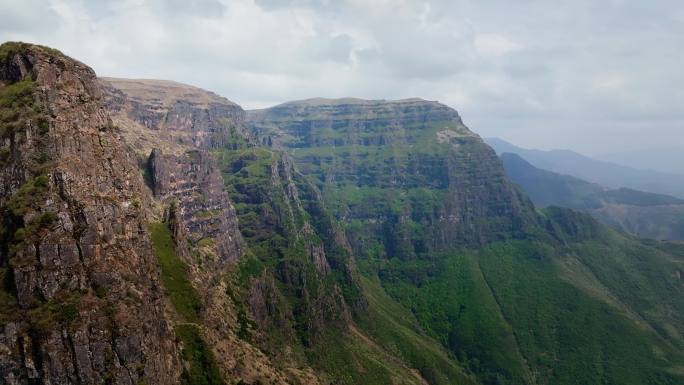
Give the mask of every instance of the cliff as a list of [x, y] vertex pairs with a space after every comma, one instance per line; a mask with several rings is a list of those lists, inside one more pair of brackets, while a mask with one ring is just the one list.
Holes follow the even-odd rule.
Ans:
[[128, 144], [138, 149], [148, 149], [162, 145], [172, 149], [181, 149], [185, 146], [204, 148], [225, 146], [229, 133], [239, 127], [244, 119], [245, 114], [241, 107], [218, 95], [190, 86], [170, 81], [156, 80], [142, 80], [107, 78], [98, 79], [105, 92], [107, 109], [112, 113], [114, 124], [122, 126]]
[[48, 48], [17, 43], [0, 45], [0, 240], [0, 382], [14, 384], [177, 384], [503, 384], [518, 385], [594, 383], [681, 384], [684, 361], [684, 250], [677, 244], [642, 240], [617, 233], [579, 212], [558, 208], [538, 209], [509, 181], [495, 153], [464, 125], [456, 111], [440, 103], [416, 99], [385, 101], [312, 99], [249, 112], [213, 93], [169, 81], [97, 79], [90, 68]]
[[[417, 99], [386, 101], [311, 99], [248, 112], [247, 122], [252, 134], [261, 143], [286, 152], [294, 161], [296, 168], [321, 191], [322, 201], [344, 230], [361, 275], [363, 294], [370, 306], [355, 315], [355, 323], [377, 343], [403, 357], [428, 383], [448, 383], [469, 381], [425, 356], [427, 349], [416, 355], [412, 337], [396, 338], [397, 320], [382, 310], [392, 308], [395, 315], [408, 308], [406, 319], [413, 319], [426, 334], [420, 341], [438, 340], [461, 369], [483, 383], [516, 384], [560, 384], [580, 380], [591, 384], [609, 378], [617, 383], [678, 382], [668, 368], [681, 364], [681, 314], [675, 309], [683, 305], [682, 287], [678, 274], [681, 256], [664, 257], [660, 251], [673, 252], [670, 245], [658, 245], [659, 251], [606, 229], [584, 214], [555, 208], [540, 211], [510, 182], [496, 154], [464, 125], [456, 111], [439, 103]], [[652, 345], [671, 353], [668, 359], [648, 351]], [[635, 294], [631, 289], [640, 282], [644, 291]], [[629, 340], [633, 350], [624, 348]], [[634, 363], [627, 369], [623, 362]]]
[[[287, 103], [266, 110], [250, 111], [248, 115], [250, 126], [255, 135], [288, 152], [301, 172], [316, 181], [336, 216], [346, 222], [362, 221], [374, 230], [370, 238], [382, 239], [389, 253], [409, 256], [424, 250], [441, 250], [461, 245], [474, 246], [512, 236], [522, 236], [527, 222], [534, 222], [533, 208], [527, 199], [518, 193], [507, 180], [496, 154], [465, 126], [456, 111], [439, 103], [416, 99], [393, 101], [379, 101], [314, 99]], [[371, 194], [376, 198], [368, 205], [357, 197]], [[365, 246], [358, 244], [355, 251], [359, 252]]]
[[0, 203], [2, 220], [2, 252], [0, 260], [4, 284], [0, 344], [0, 379], [9, 384], [42, 383], [76, 384], [110, 382], [120, 384], [132, 384], [144, 381], [165, 384], [177, 383], [181, 369], [174, 337], [164, 317], [164, 303], [158, 270], [145, 227], [143, 182], [134, 159], [119, 140], [102, 102], [102, 95], [93, 71], [86, 66], [51, 49], [18, 43], [7, 43], [0, 46], [0, 94], [2, 98], [2, 150]]

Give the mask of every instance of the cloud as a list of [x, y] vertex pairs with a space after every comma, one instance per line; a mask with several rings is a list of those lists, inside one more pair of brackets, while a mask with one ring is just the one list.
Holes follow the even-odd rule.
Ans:
[[474, 47], [479, 54], [486, 57], [497, 57], [502, 56], [520, 49], [521, 46], [505, 36], [494, 34], [483, 34], [474, 38]]
[[0, 26], [0, 40], [24, 40], [53, 46], [92, 66], [99, 75], [172, 79], [210, 89], [251, 109], [314, 96], [336, 97], [349, 96], [392, 99], [416, 96], [447, 103], [458, 110], [472, 129], [486, 136], [500, 136], [523, 145], [543, 147], [569, 147], [590, 152], [610, 152], [624, 149], [684, 143], [684, 73], [679, 69], [684, 59], [684, 15], [676, 0], [653, 2], [630, 0], [598, 2], [591, 0], [556, 2], [492, 0], [485, 2], [474, 0], [124, 0], [113, 2], [78, 0], [3, 0], [0, 9], [4, 22]]

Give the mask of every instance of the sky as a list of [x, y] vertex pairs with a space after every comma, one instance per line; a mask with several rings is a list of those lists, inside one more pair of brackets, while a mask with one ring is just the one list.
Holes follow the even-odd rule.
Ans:
[[527, 148], [566, 148], [592, 155], [637, 150], [668, 148], [684, 149], [684, 5], [680, 0], [433, 0], [146, 0], [0, 0], [0, 40], [27, 41], [51, 46], [93, 67], [100, 76], [167, 79], [195, 85], [218, 93], [248, 109], [271, 106], [285, 101], [315, 97], [356, 97], [372, 99], [397, 99], [415, 97], [439, 101], [458, 110], [467, 126], [484, 137], [496, 136]]

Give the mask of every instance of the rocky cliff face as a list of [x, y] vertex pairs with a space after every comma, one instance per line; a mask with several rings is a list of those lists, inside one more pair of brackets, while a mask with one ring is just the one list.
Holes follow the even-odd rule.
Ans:
[[[655, 377], [677, 382], [664, 369], [681, 361], [675, 348], [671, 361], [647, 352], [649, 343], [668, 351], [668, 343], [680, 344], [678, 334], [643, 332], [644, 327], [656, 330], [664, 325], [681, 325], [679, 316], [669, 311], [681, 304], [681, 285], [674, 280], [678, 256], [667, 262], [655, 253], [612, 233], [587, 216], [568, 210], [548, 210], [541, 213], [509, 182], [497, 155], [463, 124], [456, 111], [438, 103], [420, 100], [381, 101], [312, 99], [248, 113], [248, 125], [259, 142], [285, 152], [293, 159], [297, 170], [318, 187], [326, 206], [343, 227], [362, 275], [369, 306], [355, 315], [354, 321], [377, 342], [408, 360], [428, 383], [468, 382], [469, 377], [433, 364], [439, 359], [411, 361], [416, 347], [408, 335], [393, 339], [395, 320], [381, 309], [390, 307], [385, 300], [401, 303], [426, 331], [456, 358], [456, 362], [484, 384], [544, 384], [571, 383], [582, 377], [587, 384], [610, 378], [617, 383], [655, 382]], [[644, 349], [639, 358], [643, 369], [613, 371], [614, 363], [635, 359], [630, 351], [619, 347], [628, 340]], [[576, 354], [568, 346], [617, 358], [599, 364], [604, 369], [584, 371], [576, 369], [594, 360]], [[667, 283], [632, 296], [628, 284], [653, 280]], [[644, 262], [632, 250], [638, 250], [655, 269], [631, 268]], [[634, 299], [648, 297], [648, 315], [642, 312], [645, 303]], [[589, 341], [602, 340], [597, 346], [582, 342], [585, 337]], [[670, 342], [659, 342], [663, 334]], [[576, 310], [568, 315], [567, 306]], [[393, 311], [401, 315], [401, 306]]]
[[2, 219], [2, 252], [0, 259], [4, 281], [0, 349], [0, 382], [11, 384], [43, 383], [60, 384], [100, 383], [133, 384], [143, 382], [168, 384], [177, 382], [180, 369], [174, 338], [165, 320], [163, 299], [157, 266], [145, 230], [143, 183], [135, 162], [114, 133], [112, 124], [102, 102], [102, 95], [94, 73], [90, 68], [55, 51], [41, 47], [9, 43], [0, 47], [0, 94], [2, 98], [2, 151], [0, 204]]
[[677, 245], [626, 238], [596, 223], [587, 215], [564, 209], [537, 210], [508, 182], [494, 153], [463, 125], [456, 111], [438, 103], [420, 100], [382, 101], [312, 99], [249, 113], [211, 93], [173, 82], [107, 79], [97, 82], [91, 69], [47, 48], [11, 43], [0, 48], [0, 296], [0, 383], [21, 384], [168, 384], [470, 384], [551, 385], [576, 383], [679, 384], [684, 365], [682, 272], [684, 250]]
[[[495, 153], [464, 125], [456, 111], [441, 104], [418, 99], [394, 101], [369, 101], [354, 99], [314, 99], [288, 103], [265, 110], [249, 112], [248, 117], [252, 131], [262, 142], [283, 148], [294, 158], [299, 170], [318, 181], [319, 185], [338, 218], [346, 222], [361, 221], [373, 228], [373, 237], [382, 239], [389, 253], [409, 256], [421, 251], [445, 249], [462, 245], [477, 245], [523, 234], [527, 222], [534, 221], [531, 204], [510, 185]], [[375, 194], [375, 199], [370, 203], [355, 198], [364, 194]], [[365, 247], [357, 244], [357, 252]]]
[[112, 112], [114, 123], [124, 126], [127, 142], [139, 148], [150, 142], [154, 145], [163, 145], [174, 149], [177, 145], [199, 148], [213, 148], [226, 146], [231, 138], [230, 133], [241, 127], [245, 114], [241, 107], [222, 97], [201, 89], [169, 81], [101, 78], [100, 82], [105, 90], [107, 109]]
[[[135, 149], [146, 164], [156, 203], [162, 207], [174, 233], [176, 252], [188, 265], [192, 282], [203, 302], [202, 321], [205, 325], [204, 337], [210, 344], [219, 366], [228, 378], [279, 383], [315, 383], [317, 379], [301, 354], [292, 353], [292, 347], [300, 344], [299, 338], [312, 338], [329, 324], [349, 317], [338, 287], [321, 290], [323, 277], [331, 271], [324, 244], [317, 235], [318, 230], [306, 218], [306, 211], [300, 198], [302, 185], [297, 187], [292, 163], [274, 154], [271, 162], [262, 165], [258, 156], [238, 156], [256, 149], [244, 129], [244, 112], [237, 106], [208, 92], [172, 82], [102, 79], [108, 106], [125, 142]], [[264, 239], [276, 236], [292, 245], [291, 254], [304, 259], [279, 261], [278, 250], [270, 246], [256, 249], [249, 229], [256, 207], [271, 207], [277, 218], [259, 213]], [[245, 277], [240, 268], [249, 262], [276, 264], [274, 269]], [[256, 163], [263, 167], [256, 178], [228, 184], [228, 194], [223, 184], [230, 175], [246, 176]], [[262, 350], [270, 350], [279, 364], [272, 364]], [[251, 256], [265, 252], [263, 261], [256, 262]], [[259, 188], [261, 193], [251, 190], [243, 200], [242, 190]], [[296, 318], [307, 321], [298, 321], [299, 334], [292, 328]], [[232, 201], [243, 207], [236, 214]], [[152, 120], [150, 114], [160, 114], [159, 109], [166, 111]], [[225, 354], [230, 351], [240, 352], [234, 356]], [[290, 297], [282, 292], [284, 284]], [[241, 259], [246, 252], [248, 262]], [[242, 239], [246, 230], [247, 243]]]
[[217, 259], [214, 262], [221, 266], [228, 262], [236, 262], [243, 253], [242, 237], [239, 231], [235, 211], [231, 202], [224, 189], [223, 180], [216, 167], [214, 159], [206, 152], [196, 150], [187, 152], [184, 156], [166, 155], [157, 150], [153, 150], [148, 161], [148, 165], [155, 197], [169, 206], [173, 206], [180, 224], [183, 228], [181, 238], [190, 243], [212, 249]]
[[210, 249], [222, 266], [228, 261], [235, 262], [243, 253], [242, 238], [237, 226], [237, 218], [231, 201], [224, 189], [222, 177], [209, 151], [213, 148], [224, 148], [239, 138], [245, 114], [240, 107], [224, 98], [203, 90], [169, 81], [115, 79], [105, 78], [100, 80], [104, 90], [107, 109], [111, 112], [125, 142], [138, 152], [141, 162], [148, 173], [149, 182], [158, 201], [167, 208], [174, 204], [183, 232], [182, 240], [195, 245], [202, 243], [202, 249]]

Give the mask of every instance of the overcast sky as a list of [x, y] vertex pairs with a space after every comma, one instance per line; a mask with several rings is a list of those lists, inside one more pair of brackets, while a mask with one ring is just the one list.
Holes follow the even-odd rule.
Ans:
[[249, 109], [269, 106], [293, 99], [349, 96], [378, 99], [417, 97], [440, 101], [457, 109], [469, 127], [483, 136], [497, 136], [523, 146], [541, 148], [571, 148], [591, 155], [639, 148], [684, 147], [684, 4], [679, 0], [471, 0], [327, 0], [182, 0], [152, 1], [0, 0], [0, 40], [21, 40], [53, 46], [93, 67], [100, 76], [170, 79], [195, 85], [217, 92]]

